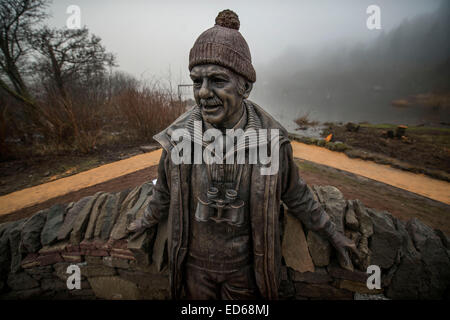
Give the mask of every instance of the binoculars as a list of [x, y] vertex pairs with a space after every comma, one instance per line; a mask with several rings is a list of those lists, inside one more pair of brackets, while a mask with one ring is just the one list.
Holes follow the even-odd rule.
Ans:
[[205, 222], [211, 219], [217, 223], [221, 223], [224, 222], [234, 226], [241, 226], [245, 223], [244, 216], [244, 201], [237, 198], [237, 191], [233, 189], [225, 189], [224, 198], [217, 187], [210, 187], [207, 192], [206, 200], [203, 196], [199, 196], [195, 215], [195, 219], [200, 222]]

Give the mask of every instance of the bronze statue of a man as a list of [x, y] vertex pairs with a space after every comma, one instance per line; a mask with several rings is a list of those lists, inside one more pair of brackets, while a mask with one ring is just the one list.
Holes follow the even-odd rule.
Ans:
[[[293, 160], [292, 148], [285, 129], [259, 106], [247, 99], [256, 80], [256, 74], [251, 62], [250, 50], [245, 40], [238, 30], [240, 23], [236, 14], [229, 10], [224, 10], [216, 17], [216, 25], [200, 34], [189, 54], [189, 67], [195, 99], [198, 104], [153, 138], [164, 147], [158, 170], [158, 177], [152, 198], [142, 219], [135, 220], [128, 227], [129, 232], [139, 232], [156, 224], [163, 219], [168, 219], [169, 230], [168, 243], [169, 276], [172, 298], [205, 299], [277, 299], [280, 278], [281, 256], [281, 204], [287, 206], [289, 214], [301, 220], [307, 228], [318, 232], [328, 239], [336, 249], [343, 267], [350, 265], [347, 248], [356, 250], [353, 242], [337, 231], [334, 225], [298, 174], [298, 169]], [[180, 163], [173, 159], [175, 145], [173, 135], [181, 129], [193, 137], [196, 125], [200, 124], [202, 130], [214, 129], [224, 135], [231, 129], [255, 132], [262, 129], [278, 130], [279, 167], [277, 171], [270, 174], [261, 174], [263, 164], [248, 160], [252, 143], [239, 144], [236, 149], [245, 150], [245, 162], [210, 163]], [[199, 144], [196, 150], [207, 148], [204, 142], [192, 141]]]

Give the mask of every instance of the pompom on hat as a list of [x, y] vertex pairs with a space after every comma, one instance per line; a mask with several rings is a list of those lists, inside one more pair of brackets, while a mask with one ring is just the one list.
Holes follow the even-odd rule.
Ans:
[[256, 81], [256, 74], [251, 62], [251, 54], [247, 43], [239, 31], [240, 23], [237, 14], [230, 10], [224, 10], [219, 13], [215, 20], [215, 25], [211, 28], [203, 32], [197, 39], [189, 53], [189, 71], [195, 66], [203, 64], [216, 64], [230, 69], [244, 77], [252, 83]]

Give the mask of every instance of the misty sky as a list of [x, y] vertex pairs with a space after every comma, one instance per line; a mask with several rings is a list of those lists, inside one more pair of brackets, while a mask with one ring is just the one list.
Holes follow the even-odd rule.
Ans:
[[294, 48], [315, 49], [336, 44], [349, 44], [357, 42], [368, 42], [378, 36], [380, 31], [369, 31], [366, 27], [366, 9], [369, 4], [380, 5], [382, 27], [385, 32], [400, 24], [406, 18], [410, 18], [421, 13], [435, 11], [441, 0], [356, 0], [276, 1], [227, 1], [169, 0], [165, 1], [137, 0], [122, 1], [116, 0], [93, 1], [57, 0], [50, 6], [52, 17], [48, 24], [57, 27], [65, 27], [68, 16], [66, 10], [69, 5], [78, 5], [81, 9], [81, 23], [89, 28], [91, 32], [101, 37], [107, 50], [116, 54], [119, 69], [145, 79], [168, 79], [170, 69], [172, 81], [176, 83], [189, 82], [187, 65], [189, 51], [199, 34], [213, 25], [218, 12], [224, 9], [232, 9], [238, 14], [241, 22], [240, 30], [249, 45], [258, 79], [258, 67], [275, 60], [287, 50]]

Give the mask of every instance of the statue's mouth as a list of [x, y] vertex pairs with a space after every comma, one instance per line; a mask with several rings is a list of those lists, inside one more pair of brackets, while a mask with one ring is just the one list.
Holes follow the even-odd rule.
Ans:
[[222, 106], [219, 104], [215, 105], [205, 105], [202, 107], [205, 112], [211, 112], [211, 113], [216, 111]]
[[216, 96], [213, 97], [208, 99], [202, 99], [200, 100], [200, 104], [202, 108], [203, 111], [207, 113], [213, 113], [219, 110], [222, 106], [223, 105], [221, 100]]

